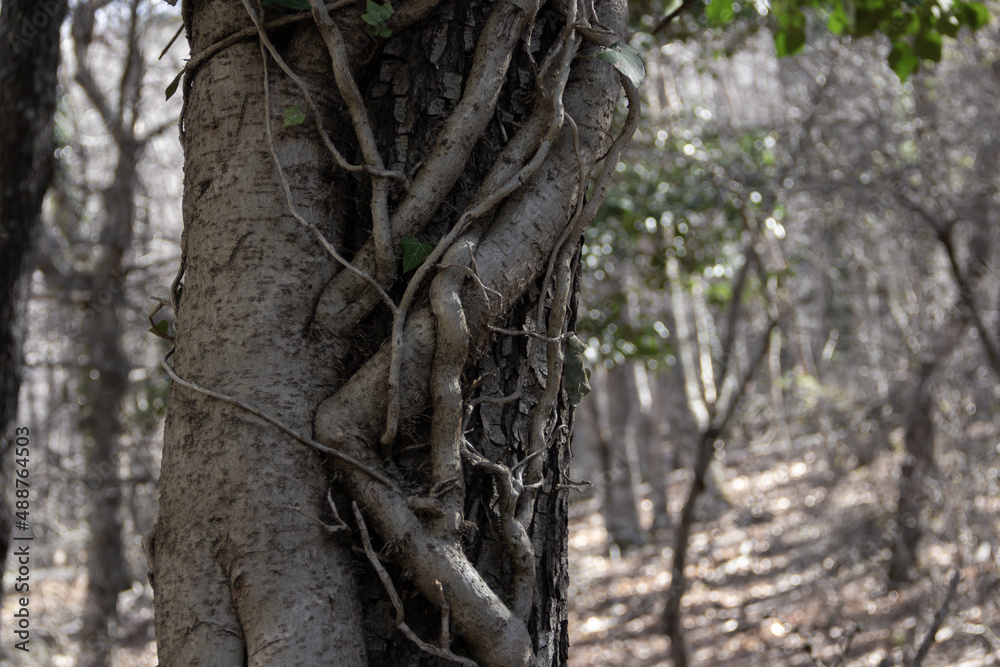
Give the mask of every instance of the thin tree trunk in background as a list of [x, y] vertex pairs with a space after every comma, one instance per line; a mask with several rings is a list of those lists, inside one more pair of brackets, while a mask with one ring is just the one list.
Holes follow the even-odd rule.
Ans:
[[83, 332], [83, 345], [89, 363], [81, 370], [89, 376], [83, 380], [88, 400], [86, 415], [81, 424], [87, 441], [85, 446], [87, 481], [92, 500], [87, 566], [88, 586], [81, 637], [83, 645], [81, 665], [93, 667], [109, 664], [111, 645], [108, 627], [116, 620], [118, 593], [129, 586], [122, 543], [121, 482], [119, 473], [121, 444], [123, 403], [128, 391], [129, 361], [123, 346], [125, 297], [124, 256], [132, 240], [135, 189], [138, 185], [136, 166], [138, 148], [128, 143], [120, 152], [113, 183], [103, 194], [106, 221], [101, 240], [102, 259], [93, 276], [94, 290], [89, 297], [95, 317]]
[[59, 30], [67, 10], [67, 0], [4, 0], [0, 9], [0, 572], [4, 567], [13, 527], [10, 504], [12, 471], [11, 446], [21, 378], [21, 338], [17, 320], [25, 292], [20, 282], [28, 267], [34, 232], [38, 228], [43, 198], [51, 179], [53, 159], [52, 119], [56, 104], [57, 70], [59, 59]]
[[603, 495], [601, 508], [609, 538], [620, 549], [645, 543], [638, 508], [638, 480], [635, 421], [638, 415], [638, 408], [629, 376], [631, 369], [626, 365], [617, 365], [608, 371], [598, 367], [595, 384], [600, 388], [590, 404], [598, 427], [598, 445], [602, 467], [601, 476]]
[[[669, 527], [666, 488], [666, 477], [669, 471], [667, 460], [666, 443], [670, 427], [661, 411], [666, 404], [659, 400], [658, 392], [659, 378], [655, 375], [651, 376], [644, 364], [638, 362], [632, 365], [639, 407], [639, 421], [638, 436], [639, 456], [649, 489], [652, 515], [651, 532], [663, 530]], [[654, 410], [654, 406], [661, 406], [661, 410]]]
[[912, 570], [916, 562], [917, 547], [921, 536], [920, 514], [926, 494], [924, 488], [926, 474], [933, 464], [934, 448], [933, 395], [928, 381], [935, 367], [935, 362], [922, 362], [916, 371], [917, 381], [904, 435], [905, 457], [901, 466], [896, 514], [895, 542], [888, 570], [889, 583], [893, 586], [911, 580]]
[[87, 402], [82, 408], [81, 429], [85, 438], [86, 481], [91, 498], [90, 527], [87, 562], [88, 584], [83, 614], [80, 664], [84, 667], [103, 667], [110, 664], [113, 645], [111, 631], [116, 622], [118, 594], [130, 584], [123, 548], [122, 531], [122, 495], [120, 467], [123, 403], [128, 392], [130, 364], [124, 346], [123, 318], [126, 306], [126, 260], [132, 245], [136, 213], [135, 198], [140, 185], [136, 166], [150, 135], [139, 139], [134, 131], [139, 114], [139, 95], [145, 72], [143, 56], [139, 41], [140, 26], [138, 8], [141, 0], [129, 0], [123, 69], [114, 89], [118, 99], [111, 99], [99, 85], [89, 50], [94, 38], [95, 2], [82, 2], [74, 9], [72, 31], [75, 54], [75, 79], [97, 111], [109, 135], [113, 138], [117, 161], [111, 183], [101, 192], [103, 219], [98, 237], [99, 257], [87, 274], [77, 272], [74, 277], [89, 285], [88, 308], [93, 317], [80, 333], [86, 361], [81, 382]]

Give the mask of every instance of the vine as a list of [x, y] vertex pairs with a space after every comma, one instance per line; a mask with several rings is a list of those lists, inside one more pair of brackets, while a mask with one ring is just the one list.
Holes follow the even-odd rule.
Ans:
[[[543, 483], [543, 455], [557, 434], [550, 423], [562, 395], [564, 376], [585, 374], [577, 354], [565, 368], [564, 345], [575, 333], [567, 329], [576, 241], [597, 210], [626, 143], [637, 128], [639, 105], [636, 90], [643, 71], [637, 53], [601, 22], [592, 2], [572, 0], [565, 6], [565, 25], [535, 68], [535, 102], [520, 128], [507, 142], [470, 201], [435, 245], [417, 239], [462, 175], [479, 136], [494, 116], [514, 48], [531, 31], [542, 0], [500, 0], [482, 28], [462, 94], [413, 180], [387, 169], [352, 68], [363, 55], [345, 41], [343, 27], [330, 11], [351, 3], [324, 3], [317, 0], [241, 0], [253, 25], [195, 56], [185, 69], [189, 81], [197, 66], [226, 45], [256, 35], [261, 46], [266, 140], [290, 214], [342, 268], [325, 290], [315, 314], [337, 346], [370, 309], [382, 302], [394, 319], [389, 342], [317, 408], [313, 437], [302, 435], [253, 405], [179, 377], [164, 356], [163, 366], [176, 384], [250, 413], [307, 446], [330, 456], [344, 489], [349, 493], [361, 546], [393, 604], [398, 629], [425, 652], [462, 665], [478, 664], [450, 650], [452, 624], [480, 665], [506, 666], [531, 664], [535, 657], [528, 629], [536, 583], [536, 554], [528, 531], [536, 492]], [[272, 128], [269, 71], [272, 62], [299, 87], [307, 108], [285, 107], [283, 126], [303, 124], [309, 115], [338, 168], [369, 180], [372, 238], [349, 259], [298, 211]], [[545, 386], [536, 399], [526, 451], [500, 461], [488, 459], [465, 438], [464, 421], [476, 403], [498, 399], [464, 395], [462, 379], [473, 351], [494, 334], [529, 336], [529, 360], [522, 370], [518, 392], [539, 348], [545, 347]], [[327, 50], [337, 91], [345, 105], [362, 162], [350, 162], [324, 128], [323, 113], [304, 82], [284, 60], [267, 32], [312, 17]], [[466, 466], [487, 472], [499, 491], [499, 533], [513, 573], [508, 590], [493, 590], [463, 552]], [[407, 623], [396, 587], [372, 546], [372, 533], [385, 543], [425, 597], [441, 609], [441, 634], [436, 645], [418, 637]], [[430, 483], [417, 490], [390, 462], [401, 419], [421, 410], [426, 398], [430, 404]], [[521, 332], [495, 325], [537, 277], [533, 266], [504, 263], [500, 250], [530, 239], [546, 268], [535, 322]], [[431, 12], [437, 1], [408, 3], [398, 10], [367, 0], [366, 11], [352, 18], [380, 40], [391, 37]], [[570, 90], [570, 70], [583, 70], [595, 80], [610, 82], [610, 62], [629, 100], [628, 118], [608, 147], [612, 92], [598, 105], [587, 90]], [[397, 248], [401, 250], [403, 274], [411, 274], [397, 303], [389, 294], [398, 281]], [[265, 23], [262, 9], [273, 4], [298, 13]], [[393, 181], [407, 184], [391, 212], [389, 193]], [[569, 394], [572, 404], [582, 398], [584, 380], [574, 379]], [[593, 164], [604, 161], [585, 202]], [[595, 58], [578, 58], [585, 44]], [[388, 382], [387, 397], [372, 390]], [[343, 531], [343, 521], [327, 530]], [[541, 228], [542, 220], [558, 223]]]

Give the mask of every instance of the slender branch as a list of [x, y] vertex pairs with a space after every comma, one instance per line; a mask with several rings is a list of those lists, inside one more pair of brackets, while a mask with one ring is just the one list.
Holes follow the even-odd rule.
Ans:
[[326, 523], [317, 517], [306, 513], [296, 506], [292, 505], [285, 505], [285, 507], [294, 511], [318, 525], [322, 528], [329, 534], [336, 534], [349, 528], [345, 522], [340, 518], [331, 499], [330, 505], [333, 510], [335, 518], [337, 522], [334, 526]]
[[163, 58], [183, 32], [184, 28], [183, 21], [172, 37], [168, 42], [161, 52], [157, 59], [157, 60], [161, 60]]
[[901, 196], [896, 198], [911, 211], [917, 213], [928, 227], [933, 231], [945, 250], [953, 278], [957, 284], [961, 303], [977, 331], [985, 353], [994, 372], [1000, 375], [1000, 351], [995, 344], [975, 303], [973, 289], [959, 263], [953, 237], [955, 220], [939, 222], [937, 216], [923, 204], [909, 196]]
[[949, 225], [943, 229], [937, 229], [939, 239], [946, 251], [953, 277], [958, 286], [961, 302], [978, 333], [981, 344], [995, 373], [1000, 374], [1000, 355], [987, 328], [979, 310], [975, 303], [973, 290], [959, 263], [953, 239], [953, 225]]
[[934, 642], [935, 637], [948, 613], [948, 609], [956, 593], [959, 581], [961, 577], [961, 572], [957, 567], [952, 574], [948, 589], [941, 605], [937, 611], [930, 626], [927, 631], [912, 661], [910, 662], [909, 667], [919, 667], [922, 663]]
[[657, 23], [652, 32], [654, 35], [659, 33], [665, 29], [674, 19], [684, 12], [690, 9], [694, 4], [696, 0], [683, 0], [683, 2], [675, 9], [666, 15]]

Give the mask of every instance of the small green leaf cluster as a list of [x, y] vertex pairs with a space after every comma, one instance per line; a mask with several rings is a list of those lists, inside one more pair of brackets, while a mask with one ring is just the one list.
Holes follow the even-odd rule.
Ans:
[[[619, 363], [627, 359], [670, 364], [675, 345], [664, 319], [665, 260], [671, 256], [679, 262], [685, 287], [689, 276], [700, 275], [708, 302], [724, 308], [732, 301], [732, 278], [746, 260], [742, 252], [747, 233], [744, 213], [751, 211], [757, 220], [779, 226], [784, 214], [783, 204], [776, 199], [768, 182], [776, 175], [776, 139], [771, 131], [757, 130], [726, 138], [698, 128], [697, 119], [637, 137], [633, 159], [621, 167], [595, 223], [586, 232], [582, 252], [587, 271], [588, 309], [581, 310], [578, 330], [605, 361]], [[711, 172], [724, 172], [734, 167], [750, 175], [743, 193], [721, 188]], [[758, 280], [750, 280], [744, 297], [757, 298], [764, 292]]]
[[861, 37], [881, 33], [888, 37], [893, 47], [887, 61], [902, 81], [917, 70], [922, 61], [941, 61], [943, 36], [954, 37], [963, 26], [977, 31], [990, 20], [990, 11], [984, 4], [974, 1], [952, 0], [839, 0], [781, 0], [772, 4], [772, 11], [776, 20], [775, 43], [779, 55], [793, 54], [801, 50], [806, 40], [806, 8], [812, 8], [826, 18], [827, 28], [834, 34]]
[[389, 2], [379, 5], [371, 0], [366, 0], [366, 11], [361, 18], [367, 25], [367, 29], [372, 36], [386, 38], [392, 34], [386, 23], [393, 14], [393, 8]]
[[[978, 0], [707, 0], [689, 6], [671, 29], [670, 40], [702, 39], [707, 29], [745, 37], [766, 26], [773, 33], [777, 55], [794, 55], [803, 49], [808, 39], [814, 39], [825, 30], [837, 35], [857, 37], [884, 34], [892, 45], [887, 61], [902, 81], [917, 70], [922, 62], [937, 62], [941, 60], [944, 37], [955, 37], [964, 26], [974, 31], [985, 26], [991, 19], [991, 11], [985, 3]], [[660, 18], [677, 9], [678, 0], [634, 0], [629, 3], [632, 27], [639, 31], [649, 31]], [[732, 55], [728, 50], [720, 55]]]

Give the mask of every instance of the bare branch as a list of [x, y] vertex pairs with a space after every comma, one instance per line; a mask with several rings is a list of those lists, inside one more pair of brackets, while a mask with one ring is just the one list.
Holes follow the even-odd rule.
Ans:
[[937, 611], [930, 626], [927, 631], [912, 661], [910, 662], [909, 667], [919, 667], [922, 663], [934, 642], [935, 637], [948, 613], [948, 609], [956, 593], [959, 581], [961, 577], [961, 570], [956, 568], [952, 574], [948, 589], [941, 605]]
[[702, 431], [698, 446], [693, 479], [676, 528], [670, 587], [667, 594], [667, 603], [663, 613], [667, 636], [671, 641], [671, 656], [676, 667], [687, 667], [688, 661], [681, 620], [681, 602], [687, 587], [686, 568], [690, 531], [694, 522], [696, 503], [705, 489], [705, 477], [716, 452], [716, 440], [722, 436], [745, 391], [770, 347], [771, 333], [778, 324], [778, 319], [772, 319], [763, 335], [764, 341], [728, 403], [721, 418], [715, 415], [719, 403], [712, 404], [708, 424]]

